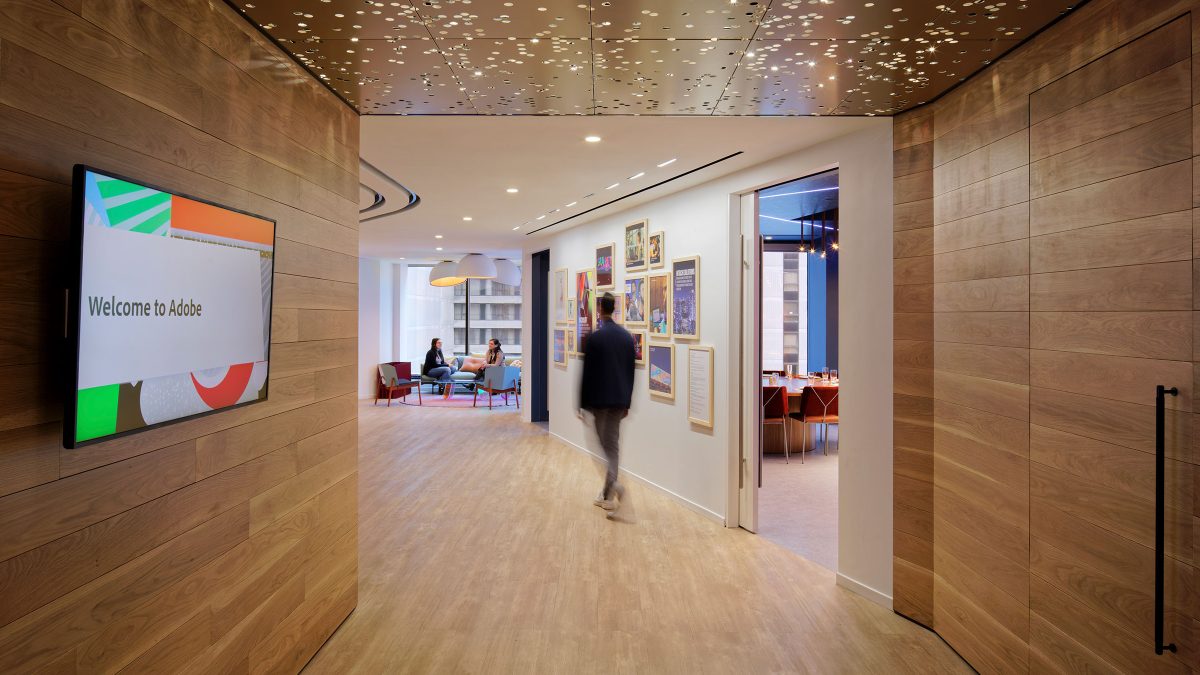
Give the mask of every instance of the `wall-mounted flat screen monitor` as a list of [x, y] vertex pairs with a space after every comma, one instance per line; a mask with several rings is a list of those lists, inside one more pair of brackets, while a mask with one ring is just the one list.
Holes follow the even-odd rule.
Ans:
[[159, 188], [139, 180], [79, 165], [74, 169], [73, 244], [77, 265], [67, 295], [67, 327], [69, 380], [64, 421], [64, 446], [71, 448], [267, 399], [275, 235], [275, 221]]

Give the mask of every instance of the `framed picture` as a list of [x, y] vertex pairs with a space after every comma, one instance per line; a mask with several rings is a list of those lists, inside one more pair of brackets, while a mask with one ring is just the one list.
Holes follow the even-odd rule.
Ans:
[[611, 243], [595, 248], [595, 290], [612, 290], [615, 286], [615, 244]]
[[565, 366], [567, 361], [567, 328], [555, 328], [553, 331], [553, 361], [556, 365]]
[[614, 294], [613, 298], [614, 300], [614, 308], [612, 317], [615, 322], [619, 324], [624, 324], [624, 309], [623, 294]]
[[653, 274], [646, 277], [648, 333], [650, 338], [669, 338], [671, 334], [671, 278], [669, 274]]
[[554, 322], [559, 324], [570, 323], [572, 314], [569, 312], [567, 302], [569, 294], [569, 270], [565, 268], [560, 268], [555, 270], [554, 279], [554, 285], [552, 290], [554, 301], [553, 307], [554, 311]]
[[624, 290], [623, 294], [626, 325], [646, 326], [646, 295], [645, 276], [627, 277], [624, 281]]
[[624, 242], [625, 254], [625, 271], [638, 271], [646, 269], [646, 246], [648, 221], [642, 220], [626, 226]]
[[655, 269], [662, 268], [665, 263], [665, 237], [664, 232], [660, 231], [652, 234], [648, 237], [647, 255], [650, 268]]
[[674, 400], [675, 393], [674, 376], [674, 344], [659, 344], [649, 343], [647, 349], [649, 394], [653, 396], [670, 400]]
[[688, 347], [688, 418], [693, 424], [713, 428], [713, 363], [714, 357], [713, 348], [709, 346], [693, 346]]
[[645, 356], [646, 336], [645, 332], [638, 331], [630, 333], [634, 340], [635, 350], [635, 365], [645, 365], [646, 361]]
[[567, 301], [568, 324], [573, 324], [576, 311], [576, 302], [574, 298], [570, 297]]
[[576, 272], [575, 310], [574, 319], [576, 334], [577, 347], [579, 352], [583, 351], [587, 338], [595, 327], [595, 291], [594, 270]]
[[700, 290], [699, 284], [700, 266], [700, 256], [685, 257], [672, 260], [671, 277], [672, 334], [678, 338], [699, 338], [699, 312]]
[[570, 356], [579, 356], [578, 352], [576, 350], [576, 336], [574, 327], [565, 329], [566, 335], [566, 353]]

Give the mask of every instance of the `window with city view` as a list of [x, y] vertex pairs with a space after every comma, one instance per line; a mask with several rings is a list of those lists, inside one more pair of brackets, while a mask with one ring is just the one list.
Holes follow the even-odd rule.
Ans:
[[500, 339], [506, 358], [519, 358], [522, 353], [521, 307], [520, 287], [501, 284], [488, 280], [470, 280], [470, 303], [467, 302], [467, 284], [450, 287], [435, 287], [428, 284], [432, 266], [408, 265], [404, 276], [400, 304], [401, 325], [396, 328], [401, 334], [400, 342], [403, 358], [420, 363], [433, 337], [440, 337], [443, 341], [443, 352], [447, 357], [463, 355], [467, 353], [482, 354], [487, 348], [487, 341], [492, 338]]
[[[488, 340], [494, 338], [500, 340], [505, 356], [511, 358], [520, 357], [522, 353], [521, 304], [521, 287], [502, 284], [489, 280], [478, 279], [453, 287], [454, 303], [454, 342], [456, 353], [465, 353], [469, 346], [470, 353], [483, 353], [486, 349]], [[470, 303], [467, 302], [467, 284], [470, 284]]]

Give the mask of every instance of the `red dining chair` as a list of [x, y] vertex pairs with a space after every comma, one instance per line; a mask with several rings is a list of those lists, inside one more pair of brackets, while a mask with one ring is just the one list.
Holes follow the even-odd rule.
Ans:
[[789, 413], [790, 418], [802, 423], [802, 462], [807, 449], [807, 424], [821, 424], [823, 432], [822, 445], [823, 453], [827, 455], [828, 424], [838, 424], [838, 401], [839, 387], [826, 385], [813, 385], [805, 387], [801, 395], [799, 409]]
[[785, 454], [785, 463], [788, 463], [789, 446], [787, 429], [788, 417], [787, 392], [785, 387], [779, 386], [764, 386], [762, 390], [763, 410], [763, 424], [780, 424], [783, 430]]

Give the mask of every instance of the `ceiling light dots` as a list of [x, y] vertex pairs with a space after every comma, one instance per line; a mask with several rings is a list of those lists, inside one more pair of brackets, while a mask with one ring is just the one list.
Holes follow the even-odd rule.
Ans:
[[[1072, 2], [1015, 3], [975, 0], [923, 4], [814, 0], [678, 3], [674, 12], [646, 3], [629, 12], [614, 1], [572, 2], [556, 8], [544, 2], [433, 0], [422, 2], [310, 2], [308, 11], [294, 7], [299, 3], [230, 2], [293, 54], [323, 83], [363, 114], [603, 115], [721, 115], [894, 114], [936, 96], [1029, 35], [1050, 23]], [[909, 65], [929, 70], [893, 80], [886, 75]], [[816, 78], [802, 70], [807, 58], [816, 60]], [[814, 43], [807, 53], [787, 57], [803, 42]], [[392, 59], [367, 54], [370, 50], [391, 52]], [[826, 79], [836, 69], [837, 85]]]

